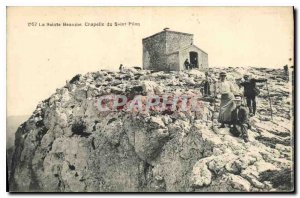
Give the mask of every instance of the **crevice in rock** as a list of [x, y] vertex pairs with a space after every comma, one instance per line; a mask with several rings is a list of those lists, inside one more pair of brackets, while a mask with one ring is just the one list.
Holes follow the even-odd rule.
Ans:
[[71, 170], [75, 170], [75, 166], [73, 165], [69, 165], [69, 169]]
[[96, 139], [93, 137], [91, 141], [91, 144], [94, 151], [96, 149], [94, 141]]

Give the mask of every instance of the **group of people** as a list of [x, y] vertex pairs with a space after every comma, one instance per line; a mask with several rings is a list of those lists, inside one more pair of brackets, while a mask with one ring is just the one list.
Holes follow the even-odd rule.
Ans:
[[[219, 82], [210, 77], [208, 72], [205, 73], [205, 78], [200, 85], [202, 92], [203, 97], [209, 97], [220, 98], [220, 108], [219, 112], [218, 121], [220, 124], [219, 128], [225, 128], [227, 123], [230, 127], [230, 131], [233, 135], [238, 137], [241, 136], [245, 142], [249, 142], [247, 130], [250, 126], [248, 122], [249, 116], [255, 116], [256, 112], [256, 97], [259, 93], [259, 89], [255, 86], [257, 82], [266, 82], [268, 79], [258, 79], [252, 78], [248, 75], [243, 76], [244, 81], [238, 80], [237, 84], [239, 88], [244, 87], [244, 93], [242, 94], [232, 82], [226, 79], [227, 74], [224, 72], [220, 72], [219, 77]], [[187, 58], [184, 64], [188, 70], [191, 66]], [[118, 71], [123, 72], [125, 67], [121, 64]], [[247, 99], [246, 100], [247, 108], [243, 104], [243, 98]], [[214, 86], [214, 94], [211, 90], [213, 84]]]
[[[244, 81], [242, 82], [239, 81], [237, 85], [240, 87], [244, 87], [244, 92], [245, 93], [241, 94], [239, 90], [234, 86], [232, 82], [226, 80], [226, 72], [221, 72], [219, 77], [219, 81], [217, 82], [209, 77], [209, 73], [205, 72], [206, 78], [201, 84], [203, 88], [203, 96], [210, 96], [219, 97], [221, 100], [218, 121], [220, 124], [220, 128], [224, 128], [226, 123], [230, 126], [230, 130], [233, 135], [237, 136], [241, 136], [245, 142], [248, 142], [248, 136], [247, 129], [250, 127], [248, 121], [248, 116], [254, 116], [256, 112], [256, 97], [259, 93], [259, 90], [256, 86], [256, 82], [264, 82], [268, 80], [264, 79], [259, 79], [249, 78], [249, 75], [244, 75]], [[243, 104], [242, 96], [246, 98], [247, 104], [246, 108]], [[214, 85], [214, 94], [212, 94], [210, 89], [212, 82]]]
[[188, 59], [187, 58], [184, 62], [184, 66], [186, 70], [190, 70], [196, 67], [194, 64], [190, 63]]

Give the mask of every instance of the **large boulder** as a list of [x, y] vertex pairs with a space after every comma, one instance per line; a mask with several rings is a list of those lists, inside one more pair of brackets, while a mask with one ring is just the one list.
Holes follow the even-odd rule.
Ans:
[[[218, 129], [215, 125], [217, 116], [213, 115], [209, 102], [204, 103], [204, 107], [200, 112], [180, 111], [171, 111], [167, 112], [153, 111], [142, 112], [131, 111], [121, 108], [115, 111], [99, 111], [99, 98], [105, 95], [114, 94], [130, 96], [125, 108], [135, 95], [139, 95], [143, 98], [154, 94], [159, 95], [168, 94], [180, 96], [184, 95], [201, 97], [200, 89], [194, 83], [203, 81], [203, 72], [195, 71], [173, 73], [140, 71], [129, 69], [121, 73], [106, 71], [101, 71], [84, 75], [77, 75], [63, 87], [47, 99], [39, 104], [31, 117], [17, 129], [15, 141], [15, 148], [12, 159], [9, 183], [10, 191], [73, 192], [213, 192], [254, 192], [281, 190], [287, 186], [280, 187], [281, 183], [275, 181], [277, 177], [268, 177], [272, 171], [277, 173], [283, 170], [292, 170], [292, 136], [291, 127], [292, 120], [274, 113], [274, 120], [263, 120], [258, 116], [250, 119], [251, 130], [248, 130], [250, 142], [246, 143], [241, 138], [232, 136], [228, 129]], [[283, 106], [279, 103], [274, 106], [278, 111], [287, 112], [288, 106]], [[262, 109], [269, 103], [258, 97], [258, 107]], [[232, 73], [234, 78], [241, 74], [240, 69]], [[210, 71], [214, 76], [218, 75], [219, 69]], [[256, 74], [261, 71], [248, 70]], [[281, 92], [286, 92], [286, 89], [277, 89]], [[215, 105], [219, 108], [219, 100]], [[135, 80], [138, 74], [140, 80]], [[291, 191], [293, 187], [284, 190]]]

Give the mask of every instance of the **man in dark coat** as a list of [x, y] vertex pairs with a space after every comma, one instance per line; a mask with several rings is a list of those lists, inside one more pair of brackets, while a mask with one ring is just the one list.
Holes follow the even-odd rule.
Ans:
[[184, 65], [187, 71], [188, 69], [189, 71], [190, 65], [190, 64], [187, 58], [184, 63]]
[[253, 79], [255, 78], [249, 79], [249, 75], [244, 75], [244, 79], [245, 81], [240, 83], [239, 85], [244, 87], [244, 97], [246, 97], [247, 105], [249, 109], [250, 115], [250, 116], [255, 115], [256, 111], [256, 96], [260, 93], [258, 93], [259, 91], [257, 87], [256, 86], [256, 82], [265, 82], [268, 80], [266, 79]]
[[210, 86], [212, 82], [212, 80], [209, 76], [208, 72], [205, 72], [205, 80], [202, 81], [200, 85], [200, 87], [203, 87], [203, 92], [201, 93], [205, 96], [209, 96], [211, 95]]
[[285, 65], [284, 68], [285, 79], [286, 79], [288, 83], [289, 80], [289, 74], [288, 65]]
[[122, 66], [124, 65], [120, 64], [119, 69], [120, 72], [123, 72], [124, 67]]
[[243, 138], [244, 141], [247, 142], [249, 141], [248, 134], [247, 130], [248, 130], [249, 125], [248, 120], [248, 116], [249, 112], [247, 108], [241, 105], [241, 97], [239, 96], [234, 99], [234, 100], [236, 104], [236, 108], [232, 111], [231, 116], [232, 125], [234, 125], [230, 128], [230, 132], [236, 137], [240, 137]]

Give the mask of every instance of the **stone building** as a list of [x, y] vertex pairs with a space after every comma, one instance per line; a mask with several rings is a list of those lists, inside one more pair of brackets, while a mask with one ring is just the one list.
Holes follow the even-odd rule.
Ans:
[[190, 64], [191, 64], [191, 68], [196, 69], [204, 70], [208, 69], [208, 54], [195, 45], [193, 43], [193, 34], [171, 31], [167, 27], [161, 32], [157, 33], [142, 40], [143, 46], [143, 69], [146, 69], [160, 71], [180, 71], [186, 69], [184, 63], [187, 58]]

